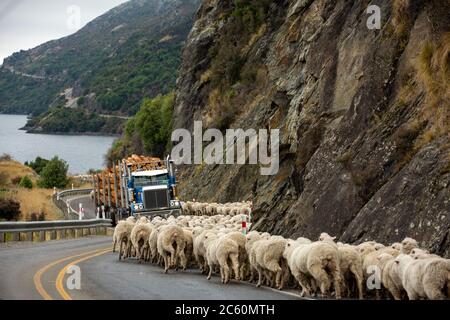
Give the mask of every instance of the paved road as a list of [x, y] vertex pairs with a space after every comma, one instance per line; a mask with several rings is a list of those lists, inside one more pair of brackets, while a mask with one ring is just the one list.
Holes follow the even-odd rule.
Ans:
[[[221, 284], [220, 277], [216, 276], [209, 281], [197, 270], [189, 270], [184, 272], [172, 270], [167, 274], [163, 274], [160, 267], [146, 263], [140, 264], [133, 260], [118, 261], [117, 254], [110, 251], [111, 237], [87, 237], [81, 239], [63, 240], [40, 243], [24, 243], [0, 244], [0, 299], [132, 299], [175, 299], [179, 300], [192, 299], [236, 299], [241, 300], [254, 299], [258, 300], [271, 299], [298, 299], [299, 297], [291, 293], [283, 292], [268, 288], [257, 288], [252, 284], [231, 282], [227, 285]], [[67, 280], [70, 275], [65, 272], [71, 264], [79, 265], [81, 274], [81, 290], [67, 288]]]
[[79, 196], [67, 197], [65, 200], [69, 203], [70, 207], [76, 211], [77, 213], [79, 210], [79, 204], [82, 203], [83, 205], [84, 210], [85, 214], [85, 219], [92, 219], [96, 218], [96, 211], [95, 206], [93, 201], [88, 194], [83, 196]]

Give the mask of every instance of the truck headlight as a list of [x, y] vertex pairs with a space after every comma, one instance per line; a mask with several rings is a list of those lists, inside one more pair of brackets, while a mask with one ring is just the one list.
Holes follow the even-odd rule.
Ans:
[[139, 209], [142, 210], [143, 208], [143, 204], [139, 204]]
[[170, 206], [173, 207], [175, 207], [180, 205], [180, 202], [177, 200], [171, 200], [170, 202]]
[[136, 204], [134, 204], [134, 210], [138, 210], [139, 208], [140, 207]]

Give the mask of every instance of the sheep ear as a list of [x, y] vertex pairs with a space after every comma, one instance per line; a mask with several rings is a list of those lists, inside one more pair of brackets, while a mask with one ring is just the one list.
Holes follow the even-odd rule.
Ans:
[[336, 238], [336, 236], [332, 237], [332, 240], [335, 240]]

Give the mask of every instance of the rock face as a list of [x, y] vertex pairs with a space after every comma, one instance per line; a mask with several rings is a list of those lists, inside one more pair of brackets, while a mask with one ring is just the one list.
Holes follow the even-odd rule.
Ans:
[[[245, 39], [245, 29], [229, 42], [219, 40], [228, 36], [241, 12], [261, 12], [252, 9], [252, 0], [247, 9], [237, 8], [235, 2], [227, 0], [203, 0], [183, 53], [182, 67], [177, 82], [176, 127], [193, 130], [193, 120], [202, 120], [204, 127], [213, 127], [227, 103], [233, 106], [233, 117], [227, 124], [234, 128], [280, 128], [280, 171], [274, 176], [261, 176], [257, 165], [211, 165], [185, 166], [181, 168], [180, 189], [184, 198], [218, 202], [237, 201], [253, 197], [255, 228], [287, 236], [304, 236], [316, 239], [322, 231], [335, 235], [341, 240], [356, 243], [369, 239], [388, 243], [401, 240], [407, 236], [416, 238], [420, 244], [448, 257], [450, 253], [450, 199], [449, 78], [450, 22], [448, 1], [340, 1], [308, 0], [272, 1], [262, 9], [263, 18]], [[224, 52], [231, 49], [223, 44], [235, 49], [240, 60], [240, 74], [237, 80], [227, 82], [212, 80], [217, 69], [212, 52]], [[366, 24], [371, 14], [366, 13], [369, 4], [378, 4], [381, 14], [381, 29], [369, 29]], [[250, 69], [255, 71], [249, 81], [245, 73]]]

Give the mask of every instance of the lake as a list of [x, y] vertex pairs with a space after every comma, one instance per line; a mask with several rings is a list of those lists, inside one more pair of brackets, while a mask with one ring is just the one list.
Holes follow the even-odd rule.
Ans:
[[8, 153], [17, 161], [22, 162], [34, 160], [38, 156], [48, 159], [56, 156], [67, 161], [69, 165], [69, 172], [72, 174], [81, 174], [85, 173], [90, 169], [100, 169], [104, 167], [104, 158], [108, 150], [111, 146], [115, 138], [107, 136], [87, 136], [81, 135], [73, 136], [38, 134], [28, 134], [24, 131], [18, 129], [25, 125], [27, 121], [27, 117], [22, 115], [6, 115], [0, 114], [0, 155], [4, 153]]

